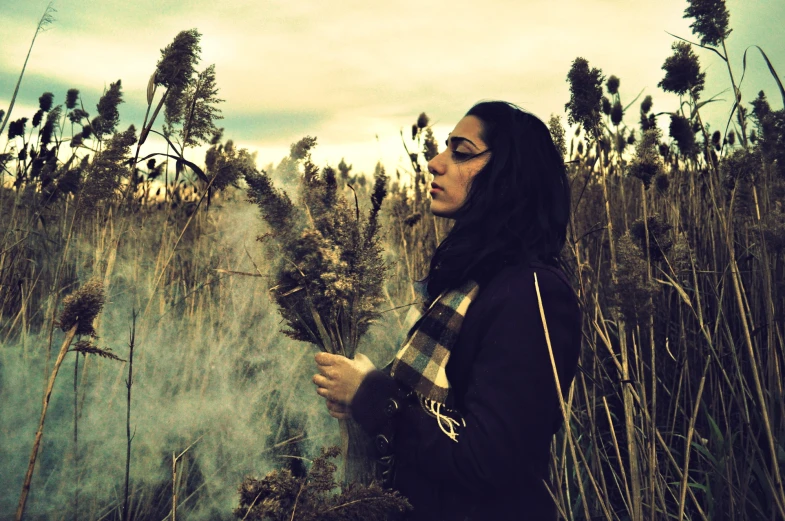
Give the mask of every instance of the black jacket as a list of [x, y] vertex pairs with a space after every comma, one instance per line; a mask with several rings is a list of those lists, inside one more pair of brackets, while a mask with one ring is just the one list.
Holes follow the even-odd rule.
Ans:
[[465, 419], [466, 427], [459, 427], [458, 444], [442, 433], [435, 418], [427, 414], [417, 400], [384, 371], [376, 370], [366, 375], [351, 404], [352, 415], [365, 431], [375, 437], [379, 456], [392, 455], [395, 467], [386, 483], [408, 498], [414, 509], [405, 519], [410, 521], [495, 520], [554, 520], [557, 511], [543, 483], [547, 479], [551, 439], [562, 423], [554, 377], [539, 310], [533, 275], [536, 271], [561, 387], [561, 393], [565, 394], [575, 374], [581, 339], [581, 314], [574, 291], [563, 273], [555, 268], [539, 264], [524, 267], [507, 267], [485, 285], [468, 310], [457, 343], [452, 349], [446, 372], [456, 399], [455, 406]]

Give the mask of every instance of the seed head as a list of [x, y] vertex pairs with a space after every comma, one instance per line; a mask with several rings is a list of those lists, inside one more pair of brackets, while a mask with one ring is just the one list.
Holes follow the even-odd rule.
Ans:
[[418, 117], [416, 124], [419, 129], [422, 129], [428, 126], [429, 122], [429, 117], [423, 111]]
[[40, 124], [43, 118], [44, 113], [43, 109], [39, 109], [34, 115], [32, 119], [32, 124], [33, 128], [37, 128]]
[[614, 95], [618, 94], [618, 90], [620, 85], [620, 79], [614, 75], [611, 75], [608, 79], [606, 83], [606, 87], [609, 94]]
[[548, 127], [553, 141], [562, 158], [564, 158], [566, 154], [565, 130], [562, 125], [559, 116], [555, 115], [552, 115], [548, 123]]
[[688, 0], [689, 5], [684, 13], [684, 18], [694, 18], [694, 22], [689, 26], [693, 29], [693, 33], [700, 36], [701, 44], [713, 46], [718, 46], [731, 32], [729, 25], [729, 13], [726, 7], [724, 0]]
[[67, 90], [66, 99], [66, 108], [69, 110], [74, 109], [78, 100], [79, 94], [79, 90], [74, 88]]
[[664, 173], [659, 173], [655, 178], [655, 185], [659, 193], [663, 194], [667, 192], [669, 188], [670, 183], [669, 176]]
[[602, 112], [606, 115], [610, 115], [611, 111], [611, 103], [609, 99], [605, 96], [603, 96], [601, 102], [601, 108]]
[[622, 122], [623, 116], [623, 108], [621, 102], [618, 100], [616, 100], [613, 105], [610, 111], [611, 120], [614, 125], [617, 126]]
[[568, 74], [567, 79], [570, 85], [571, 99], [564, 107], [568, 112], [568, 123], [573, 124], [579, 124], [593, 137], [597, 137], [599, 132], [600, 115], [602, 94], [602, 83], [604, 78], [600, 69], [590, 68], [587, 60], [580, 57], [575, 59]]
[[26, 123], [28, 119], [24, 117], [10, 123], [8, 133], [8, 141], [20, 136], [24, 136]]
[[95, 336], [95, 331], [93, 327], [93, 322], [95, 318], [101, 311], [105, 301], [104, 289], [102, 283], [97, 279], [90, 279], [75, 292], [67, 296], [63, 301], [64, 308], [60, 315], [59, 322], [61, 330], [66, 331], [70, 330], [74, 325], [77, 325], [76, 334]]
[[682, 41], [673, 43], [672, 48], [674, 53], [666, 59], [662, 67], [666, 74], [659, 84], [657, 85], [667, 92], [672, 92], [679, 95], [683, 95], [689, 92], [696, 100], [699, 96], [699, 93], [703, 90], [705, 82], [705, 73], [700, 73], [700, 66], [698, 58], [693, 51], [690, 44]]
[[641, 103], [640, 108], [641, 113], [644, 114], [648, 114], [648, 113], [652, 108], [653, 104], [653, 100], [651, 96], [652, 95], [647, 95]]
[[45, 112], [48, 112], [51, 108], [53, 104], [54, 94], [50, 92], [46, 92], [46, 93], [39, 97], [39, 108]]
[[109, 88], [100, 99], [97, 106], [97, 110], [99, 114], [100, 122], [100, 127], [95, 128], [97, 134], [106, 135], [111, 134], [115, 131], [116, 127], [119, 122], [119, 113], [118, 108], [119, 104], [124, 102], [122, 98], [122, 90], [121, 79], [114, 83], [111, 83]]
[[711, 139], [713, 147], [718, 151], [721, 149], [721, 134], [719, 130], [716, 130], [712, 135]]
[[661, 172], [661, 160], [658, 148], [660, 136], [660, 132], [658, 128], [654, 128], [643, 132], [641, 139], [636, 146], [636, 153], [629, 167], [629, 174], [640, 179], [644, 184], [647, 189], [650, 185], [651, 179]]
[[671, 114], [671, 121], [669, 129], [670, 135], [676, 142], [682, 155], [686, 157], [691, 157], [695, 155], [696, 147], [695, 135], [690, 121], [686, 118], [678, 114]]

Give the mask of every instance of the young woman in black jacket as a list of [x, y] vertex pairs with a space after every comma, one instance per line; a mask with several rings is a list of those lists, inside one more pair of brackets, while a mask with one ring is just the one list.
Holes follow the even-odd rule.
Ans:
[[353, 417], [375, 440], [385, 485], [399, 490], [414, 506], [406, 520], [556, 520], [556, 508], [546, 488], [551, 439], [563, 422], [557, 396], [565, 394], [576, 372], [581, 336], [581, 314], [575, 293], [559, 266], [570, 210], [570, 191], [563, 161], [543, 121], [507, 102], [484, 102], [473, 106], [448, 137], [446, 149], [427, 164], [433, 178], [431, 212], [455, 220], [453, 228], [436, 250], [422, 288], [423, 305], [410, 312], [408, 336], [393, 361], [380, 371], [362, 354], [352, 359], [320, 352], [315, 358], [319, 372], [312, 379], [334, 418]]

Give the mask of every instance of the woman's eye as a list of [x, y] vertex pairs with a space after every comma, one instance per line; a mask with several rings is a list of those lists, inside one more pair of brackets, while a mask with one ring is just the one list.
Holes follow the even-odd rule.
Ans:
[[470, 154], [453, 150], [452, 152], [452, 156], [454, 160], [460, 161], [464, 161], [468, 159], [471, 155]]

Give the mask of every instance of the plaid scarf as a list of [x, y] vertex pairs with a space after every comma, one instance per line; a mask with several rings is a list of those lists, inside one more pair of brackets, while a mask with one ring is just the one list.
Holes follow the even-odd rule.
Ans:
[[[416, 393], [424, 410], [431, 416], [436, 418], [441, 430], [456, 443], [458, 434], [455, 428], [460, 425], [465, 426], [465, 422], [459, 414], [447, 407], [448, 403], [452, 404], [453, 398], [450, 384], [447, 378], [445, 369], [449, 360], [451, 350], [457, 341], [464, 317], [469, 306], [479, 291], [478, 283], [470, 280], [458, 288], [445, 293], [436, 298], [424, 312], [414, 305], [407, 316], [407, 325], [412, 324], [405, 341], [391, 364], [390, 375]], [[449, 416], [448, 411], [460, 419]]]

